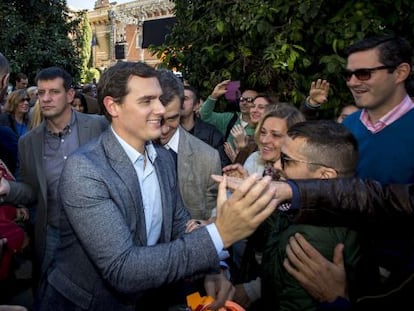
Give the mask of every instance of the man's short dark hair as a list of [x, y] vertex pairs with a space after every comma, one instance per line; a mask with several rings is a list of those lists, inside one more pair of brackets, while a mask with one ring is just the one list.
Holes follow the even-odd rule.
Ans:
[[35, 79], [37, 85], [38, 81], [42, 81], [53, 80], [57, 78], [62, 78], [64, 82], [64, 86], [65, 90], [69, 90], [72, 86], [72, 78], [70, 74], [65, 70], [59, 67], [49, 67], [39, 71], [36, 76]]
[[121, 104], [130, 91], [128, 88], [128, 81], [131, 76], [136, 76], [146, 78], [158, 77], [155, 69], [145, 63], [139, 62], [118, 62], [107, 69], [102, 75], [99, 81], [97, 89], [97, 98], [101, 109], [104, 113], [108, 120], [111, 120], [111, 116], [107, 113], [106, 108], [103, 103], [103, 99], [107, 96], [112, 96], [117, 103]]
[[309, 162], [319, 163], [336, 170], [341, 177], [350, 177], [354, 175], [358, 161], [358, 143], [353, 135], [344, 125], [331, 120], [307, 120], [309, 121], [300, 122], [293, 125], [288, 129], [287, 134], [291, 139], [302, 138], [306, 140], [306, 148], [301, 149], [302, 154], [306, 156]]
[[194, 86], [188, 85], [184, 85], [184, 90], [188, 90], [192, 92], [193, 93], [194, 101], [193, 99], [193, 104], [195, 104], [199, 102], [200, 100], [200, 96], [198, 90]]
[[402, 37], [387, 35], [388, 36], [369, 37], [357, 42], [345, 49], [345, 53], [346, 57], [354, 53], [364, 51], [370, 50], [376, 48], [379, 52], [379, 61], [386, 66], [396, 67], [402, 63], [406, 63], [412, 66], [412, 49], [411, 45], [408, 40]]
[[162, 90], [162, 94], [160, 100], [163, 105], [168, 105], [173, 99], [176, 95], [180, 100], [181, 106], [184, 102], [184, 86], [182, 82], [172, 71], [164, 69], [160, 69], [162, 70], [158, 70], [158, 75], [160, 83]]

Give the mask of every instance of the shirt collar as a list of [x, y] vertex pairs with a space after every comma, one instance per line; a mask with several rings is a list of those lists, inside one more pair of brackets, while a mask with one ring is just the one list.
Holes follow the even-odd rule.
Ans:
[[414, 108], [414, 104], [410, 97], [406, 95], [402, 102], [395, 107], [376, 122], [372, 123], [369, 119], [368, 113], [366, 109], [363, 109], [360, 116], [360, 119], [362, 123], [369, 131], [373, 133], [377, 133], [397, 120]]
[[70, 123], [65, 126], [62, 131], [62, 132], [57, 133], [50, 131], [47, 125], [47, 120], [44, 120], [45, 124], [45, 128], [48, 134], [58, 137], [66, 136], [71, 130], [71, 128], [73, 128], [77, 119], [76, 115], [77, 114], [72, 111], [71, 116]]
[[242, 115], [240, 112], [239, 117], [240, 123], [243, 128], [246, 128], [247, 127], [249, 123], [243, 120]]
[[179, 138], [179, 134], [180, 128], [177, 128], [177, 129], [169, 141], [163, 146], [166, 147], [167, 149], [171, 149], [170, 148], [177, 153], [178, 153]]
[[[112, 126], [111, 125], [111, 129], [116, 138], [132, 163], [135, 163], [138, 159], [139, 157], [143, 155], [130, 145], [124, 140], [114, 131]], [[153, 163], [157, 155], [156, 151], [151, 141], [148, 141], [145, 147], [146, 155], [151, 162]]]

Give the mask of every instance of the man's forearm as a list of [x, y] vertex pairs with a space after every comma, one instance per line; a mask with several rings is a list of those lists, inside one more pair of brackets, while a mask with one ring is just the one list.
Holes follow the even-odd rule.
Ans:
[[378, 182], [374, 181], [366, 181], [356, 178], [352, 179], [344, 178], [331, 180], [296, 180], [295, 183], [299, 189], [301, 209], [312, 209], [316, 207], [325, 208], [332, 210], [345, 210], [353, 214], [357, 214], [379, 218], [386, 218], [392, 216], [405, 216], [414, 214], [414, 184], [407, 185], [399, 184], [382, 185]]

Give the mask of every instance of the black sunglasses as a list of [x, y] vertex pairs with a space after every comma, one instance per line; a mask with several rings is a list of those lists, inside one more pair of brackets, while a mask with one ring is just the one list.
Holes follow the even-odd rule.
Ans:
[[23, 98], [19, 101], [21, 102], [25, 102], [26, 101], [30, 102], [30, 98], [26, 97], [28, 98]]
[[255, 98], [251, 97], [243, 97], [243, 96], [239, 98], [239, 101], [242, 102], [246, 101], [248, 103], [253, 103], [253, 102]]
[[344, 78], [347, 82], [351, 80], [352, 75], [355, 75], [356, 78], [361, 81], [366, 81], [370, 79], [371, 79], [372, 73], [379, 70], [390, 69], [395, 69], [395, 66], [388, 66], [382, 65], [384, 66], [380, 66], [371, 68], [364, 68], [358, 69], [354, 71], [346, 70], [342, 73]]
[[325, 165], [320, 163], [319, 163], [307, 161], [306, 160], [294, 159], [287, 155], [281, 152], [280, 155], [280, 160], [282, 169], [284, 170], [287, 163], [290, 162], [294, 162], [303, 163], [311, 165], [315, 165], [325, 167], [329, 167]]

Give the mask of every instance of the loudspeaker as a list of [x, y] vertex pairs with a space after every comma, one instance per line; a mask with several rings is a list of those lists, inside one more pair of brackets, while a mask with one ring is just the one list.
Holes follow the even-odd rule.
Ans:
[[126, 58], [127, 44], [125, 43], [116, 43], [115, 46], [115, 59], [120, 60], [124, 59]]

